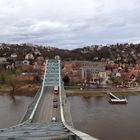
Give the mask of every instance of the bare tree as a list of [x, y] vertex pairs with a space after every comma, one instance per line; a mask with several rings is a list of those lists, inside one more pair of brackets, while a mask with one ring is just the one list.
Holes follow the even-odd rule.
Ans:
[[86, 88], [89, 89], [90, 85], [91, 77], [91, 73], [88, 69], [87, 71], [87, 75], [86, 84]]
[[16, 91], [18, 90], [16, 89], [19, 89], [21, 85], [21, 82], [16, 78], [11, 78], [8, 82], [8, 84], [11, 88], [10, 92], [10, 96], [11, 96], [13, 100], [15, 100], [14, 96]]

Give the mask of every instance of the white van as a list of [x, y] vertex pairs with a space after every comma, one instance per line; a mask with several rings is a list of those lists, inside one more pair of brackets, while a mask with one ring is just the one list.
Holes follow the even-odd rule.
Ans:
[[59, 86], [54, 86], [54, 93], [55, 95], [59, 94], [58, 87]]
[[57, 121], [56, 117], [52, 117], [52, 120], [50, 121], [55, 122]]

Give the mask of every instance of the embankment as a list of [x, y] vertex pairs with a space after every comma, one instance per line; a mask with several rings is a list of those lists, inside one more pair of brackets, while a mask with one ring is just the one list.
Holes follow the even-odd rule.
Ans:
[[101, 89], [95, 90], [79, 90], [75, 89], [77, 90], [72, 89], [70, 90], [66, 90], [66, 95], [69, 96], [105, 96], [107, 93], [108, 92], [110, 91], [113, 93], [117, 95], [128, 96], [132, 95], [135, 96], [139, 96], [140, 94], [140, 89], [138, 88], [136, 89], [116, 89], [112, 90], [112, 92], [111, 90], [103, 89], [99, 90]]
[[[24, 86], [20, 88], [15, 90], [14, 95], [17, 96], [28, 96], [33, 97], [36, 93], [39, 87], [40, 86]], [[10, 94], [10, 89], [6, 88], [8, 89], [1, 89], [0, 92], [0, 96], [9, 96]]]

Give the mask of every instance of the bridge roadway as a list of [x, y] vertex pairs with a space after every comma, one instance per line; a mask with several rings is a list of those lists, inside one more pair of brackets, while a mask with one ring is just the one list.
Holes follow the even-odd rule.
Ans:
[[[53, 117], [57, 118], [57, 122], [60, 122], [61, 120], [59, 104], [59, 97], [58, 95], [54, 95], [53, 92], [53, 87], [46, 87], [44, 91], [44, 93], [40, 103], [38, 107], [34, 117], [32, 121], [32, 123], [50, 123], [52, 119], [52, 117]], [[53, 108], [55, 107], [52, 105], [57, 104], [58, 106], [57, 108]], [[57, 102], [53, 102], [53, 99], [57, 99]]]

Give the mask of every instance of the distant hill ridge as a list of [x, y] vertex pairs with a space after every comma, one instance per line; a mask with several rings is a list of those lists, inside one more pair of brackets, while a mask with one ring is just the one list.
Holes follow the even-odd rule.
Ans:
[[[27, 53], [31, 53], [36, 56], [36, 52], [40, 52], [37, 54], [40, 55], [44, 57], [45, 58], [54, 58], [55, 55], [59, 55], [60, 56], [62, 60], [85, 60], [96, 61], [100, 61], [104, 59], [110, 59], [116, 61], [118, 61], [118, 59], [125, 59], [128, 57], [130, 57], [130, 61], [137, 61], [135, 60], [139, 59], [140, 51], [140, 44], [130, 44], [126, 43], [124, 44], [106, 45], [105, 46], [99, 45], [95, 45], [87, 46], [82, 48], [78, 48], [71, 50], [65, 49], [61, 49], [49, 46], [45, 46], [29, 44], [11, 44], [1, 43], [0, 46], [0, 57], [9, 57], [12, 53], [16, 53], [18, 56], [18, 58], [16, 59], [23, 60], [24, 60], [25, 56]], [[124, 60], [127, 62], [128, 62], [128, 60]]]

